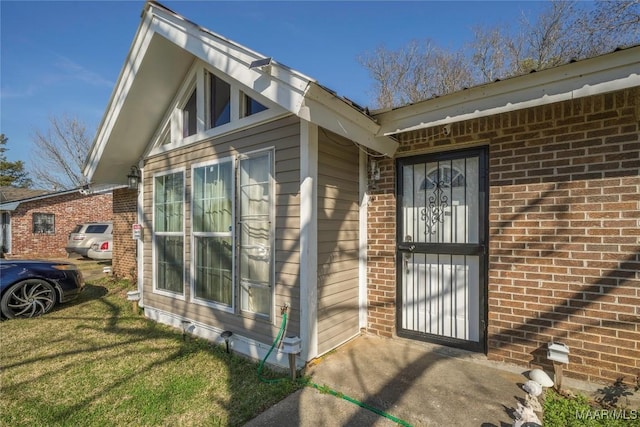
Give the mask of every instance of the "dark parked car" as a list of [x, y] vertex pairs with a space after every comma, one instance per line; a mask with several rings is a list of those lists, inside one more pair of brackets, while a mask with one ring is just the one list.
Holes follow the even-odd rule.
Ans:
[[3, 317], [8, 318], [40, 316], [50, 311], [56, 303], [64, 303], [77, 297], [83, 289], [85, 284], [82, 273], [73, 263], [35, 260], [12, 260], [0, 259], [0, 311]]

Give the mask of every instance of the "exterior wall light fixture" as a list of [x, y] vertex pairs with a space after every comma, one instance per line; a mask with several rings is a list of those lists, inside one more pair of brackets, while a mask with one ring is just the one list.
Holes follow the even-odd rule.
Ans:
[[139, 183], [141, 175], [140, 174], [140, 170], [136, 165], [132, 166], [130, 172], [127, 176], [128, 182], [128, 188], [132, 190], [137, 190], [138, 188]]

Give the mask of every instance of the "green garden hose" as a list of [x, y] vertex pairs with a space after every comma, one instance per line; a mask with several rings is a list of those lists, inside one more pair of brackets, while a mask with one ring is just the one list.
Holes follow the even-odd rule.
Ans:
[[[409, 423], [372, 406], [336, 391], [327, 386], [321, 386], [306, 379], [301, 378], [302, 384], [313, 387], [322, 393], [327, 393], [345, 400], [386, 418], [404, 427], [412, 427]], [[279, 341], [282, 335], [286, 325], [287, 316], [286, 309], [283, 309], [281, 328], [270, 349], [264, 358], [260, 363], [258, 367], [258, 376], [261, 381], [267, 383], [275, 383], [287, 380], [287, 377], [282, 378], [270, 379], [264, 378], [262, 375], [264, 364]]]
[[262, 376], [262, 372], [265, 362], [268, 358], [276, 345], [279, 341], [282, 335], [286, 325], [287, 315], [286, 310], [283, 310], [283, 315], [281, 325], [279, 332], [270, 349], [264, 359], [260, 363], [258, 367], [258, 376], [261, 381], [267, 383], [276, 383], [287, 379], [288, 378], [267, 379]]
[[350, 397], [334, 390], [326, 386], [319, 386], [318, 384], [311, 382], [306, 382], [306, 384], [315, 388], [322, 393], [327, 393], [340, 398], [357, 405], [372, 412], [376, 414], [384, 417], [396, 423], [405, 427], [411, 427], [411, 424], [379, 409], [369, 405], [356, 399]]

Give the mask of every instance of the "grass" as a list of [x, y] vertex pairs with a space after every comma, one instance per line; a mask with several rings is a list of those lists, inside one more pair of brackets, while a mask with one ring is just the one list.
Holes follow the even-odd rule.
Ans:
[[1, 348], [0, 353], [0, 425], [23, 426], [112, 426], [127, 425], [146, 426], [169, 425], [192, 426], [240, 426], [301, 386], [287, 381], [271, 384], [262, 383], [257, 377], [257, 363], [226, 352], [222, 346], [213, 346], [204, 341], [190, 338], [184, 341], [181, 333], [133, 313], [131, 303], [126, 300], [126, 291], [132, 288], [126, 281], [118, 282], [105, 278], [89, 282], [80, 298], [55, 310], [40, 318], [7, 320], [0, 323]]
[[562, 427], [597, 427], [601, 426], [614, 427], [640, 427], [640, 408], [635, 408], [623, 406], [619, 407], [604, 407], [599, 403], [592, 400], [583, 395], [578, 395], [574, 397], [565, 397], [550, 389], [545, 392], [543, 406], [544, 416], [543, 423], [545, 426]]

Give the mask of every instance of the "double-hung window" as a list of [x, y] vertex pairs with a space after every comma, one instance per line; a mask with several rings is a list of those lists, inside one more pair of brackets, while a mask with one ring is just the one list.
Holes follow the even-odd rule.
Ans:
[[155, 264], [156, 268], [155, 275], [155, 290], [184, 295], [184, 214], [184, 171], [178, 171], [154, 176], [154, 234]]
[[196, 165], [193, 169], [192, 202], [193, 264], [193, 298], [218, 305], [229, 309], [233, 308], [233, 239], [232, 235], [233, 225], [233, 164], [230, 159], [200, 166]]

